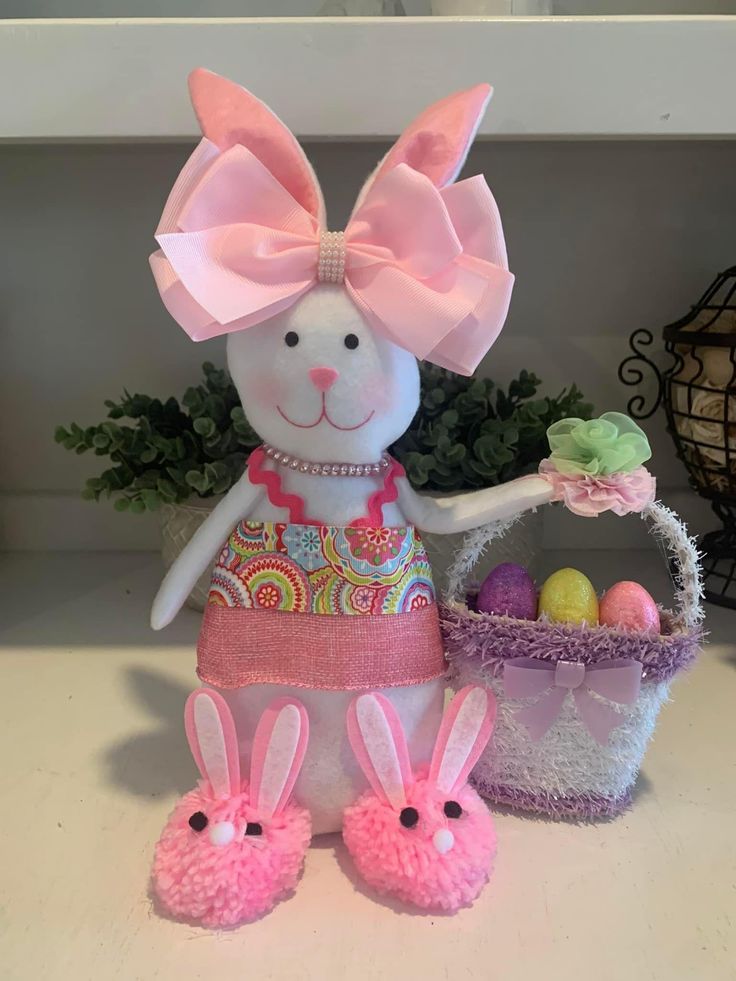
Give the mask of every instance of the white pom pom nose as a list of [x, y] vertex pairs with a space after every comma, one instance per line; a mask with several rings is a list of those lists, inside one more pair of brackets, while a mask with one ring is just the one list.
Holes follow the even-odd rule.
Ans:
[[229, 821], [222, 821], [211, 826], [209, 833], [211, 843], [216, 846], [224, 846], [230, 843], [233, 839], [235, 835], [235, 828], [233, 823]]
[[453, 848], [454, 844], [454, 837], [453, 832], [446, 828], [442, 828], [435, 832], [432, 839], [435, 849], [441, 854], [445, 854]]

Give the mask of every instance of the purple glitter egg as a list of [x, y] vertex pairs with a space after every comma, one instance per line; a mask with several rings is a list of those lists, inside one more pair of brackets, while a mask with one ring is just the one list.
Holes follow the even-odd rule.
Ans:
[[479, 612], [508, 616], [519, 619], [532, 620], [537, 619], [537, 607], [538, 601], [536, 588], [533, 580], [528, 571], [522, 566], [514, 563], [504, 563], [497, 566], [490, 572], [481, 585], [477, 600], [477, 608]]

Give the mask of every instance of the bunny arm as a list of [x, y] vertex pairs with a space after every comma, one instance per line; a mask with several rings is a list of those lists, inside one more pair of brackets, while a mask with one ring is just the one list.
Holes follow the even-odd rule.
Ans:
[[420, 530], [437, 534], [447, 534], [466, 531], [493, 521], [505, 520], [552, 501], [555, 493], [551, 483], [540, 476], [530, 475], [503, 484], [460, 495], [440, 498], [421, 496], [414, 491], [405, 477], [397, 478], [398, 501], [405, 518]]
[[153, 629], [158, 630], [168, 625], [176, 616], [192, 589], [239, 521], [246, 517], [263, 492], [263, 488], [253, 485], [245, 474], [216, 507], [196, 532], [170, 568], [162, 582], [152, 606], [150, 622]]

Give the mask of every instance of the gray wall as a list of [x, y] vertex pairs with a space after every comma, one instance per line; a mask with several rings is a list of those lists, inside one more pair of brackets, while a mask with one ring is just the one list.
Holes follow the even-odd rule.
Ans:
[[[194, 345], [163, 311], [147, 267], [153, 231], [167, 193], [190, 148], [178, 145], [80, 146], [0, 146], [0, 344], [0, 545], [7, 547], [150, 547], [153, 522], [78, 501], [76, 492], [99, 461], [67, 453], [52, 443], [53, 426], [74, 420], [84, 425], [101, 419], [103, 400], [127, 388], [158, 395], [178, 394], [197, 377], [201, 360], [224, 361], [221, 340]], [[576, 380], [600, 410], [624, 407], [631, 394], [617, 381], [616, 368], [627, 350], [627, 336], [636, 326], [656, 329], [685, 312], [717, 271], [736, 261], [735, 143], [542, 143], [486, 142], [473, 149], [466, 172], [484, 171], [501, 207], [517, 285], [507, 326], [481, 369], [503, 381], [523, 366], [540, 374], [551, 392]], [[343, 225], [361, 180], [385, 148], [375, 144], [321, 144], [307, 147], [325, 187], [333, 228]], [[656, 453], [654, 465], [663, 493], [702, 529], [712, 524], [707, 507], [685, 491], [685, 478], [658, 417], [649, 427]], [[551, 542], [578, 538], [591, 545], [589, 529], [556, 518], [547, 531]], [[621, 544], [620, 530], [600, 521], [598, 544]]]

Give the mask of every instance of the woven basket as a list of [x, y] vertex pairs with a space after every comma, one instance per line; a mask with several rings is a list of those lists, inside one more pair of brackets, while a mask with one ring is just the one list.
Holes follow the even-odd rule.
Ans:
[[[636, 778], [659, 711], [668, 694], [673, 677], [693, 661], [702, 643], [702, 587], [696, 546], [677, 515], [656, 502], [641, 512], [650, 532], [660, 538], [673, 563], [676, 613], [660, 609], [662, 634], [657, 635], [598, 626], [553, 623], [545, 619], [529, 621], [471, 611], [464, 600], [467, 580], [487, 544], [506, 531], [511, 522], [491, 524], [469, 534], [448, 575], [448, 594], [441, 606], [442, 628], [449, 659], [451, 684], [456, 688], [479, 683], [493, 689], [498, 702], [498, 714], [492, 739], [470, 778], [482, 795], [496, 803], [559, 817], [596, 818], [618, 814], [630, 804]], [[632, 705], [619, 704], [586, 689], [590, 696], [621, 716], [604, 743], [597, 740], [583, 721], [571, 692], [565, 696], [560, 712], [545, 734], [535, 740], [517, 714], [537, 702], [537, 698], [511, 699], [505, 695], [504, 670], [512, 660], [533, 658], [552, 666], [546, 677], [555, 678], [555, 666], [563, 661], [590, 666], [625, 658], [641, 663], [641, 679], [638, 697]]]

